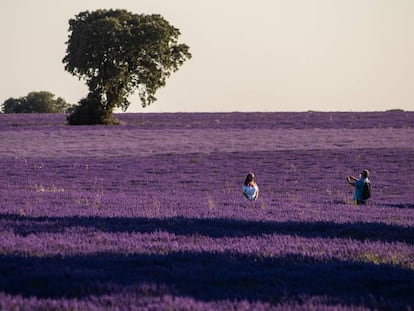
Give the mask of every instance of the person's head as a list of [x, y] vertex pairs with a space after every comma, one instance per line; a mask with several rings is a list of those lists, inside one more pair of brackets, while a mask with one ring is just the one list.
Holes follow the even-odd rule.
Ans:
[[361, 177], [366, 178], [369, 176], [369, 171], [366, 169], [364, 169], [361, 173]]
[[255, 177], [253, 173], [248, 173], [245, 179], [244, 184], [244, 185], [248, 185], [250, 183], [254, 181], [254, 177]]

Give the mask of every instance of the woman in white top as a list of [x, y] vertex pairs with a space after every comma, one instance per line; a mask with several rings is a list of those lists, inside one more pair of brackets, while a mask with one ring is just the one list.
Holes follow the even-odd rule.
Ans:
[[255, 177], [253, 173], [249, 173], [246, 177], [242, 187], [242, 192], [245, 197], [250, 200], [257, 200], [259, 193], [259, 189], [255, 181], [254, 182], [254, 177]]

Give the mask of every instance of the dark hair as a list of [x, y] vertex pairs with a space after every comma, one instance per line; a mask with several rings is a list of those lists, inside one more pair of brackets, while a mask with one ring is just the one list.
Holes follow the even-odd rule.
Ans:
[[246, 186], [247, 186], [251, 183], [250, 182], [254, 180], [254, 174], [252, 173], [248, 173], [245, 179], [244, 184]]
[[369, 175], [369, 171], [366, 169], [365, 169], [361, 172], [361, 176], [365, 178], [367, 178]]

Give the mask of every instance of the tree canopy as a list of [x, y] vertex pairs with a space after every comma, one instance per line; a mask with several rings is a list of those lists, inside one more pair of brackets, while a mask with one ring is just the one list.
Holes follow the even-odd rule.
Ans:
[[125, 10], [98, 10], [93, 12], [85, 11], [80, 13], [69, 21], [69, 38], [67, 42], [67, 51], [63, 61], [66, 70], [80, 79], [85, 80], [89, 90], [88, 96], [82, 99], [72, 115], [68, 119], [70, 124], [110, 124], [115, 121], [112, 116], [113, 108], [120, 108], [125, 112], [130, 104], [128, 97], [135, 92], [138, 92], [143, 108], [156, 100], [155, 94], [158, 88], [165, 86], [166, 80], [172, 72], [177, 71], [184, 61], [191, 58], [188, 45], [178, 43], [180, 31], [171, 25], [160, 15], [134, 14]]
[[50, 113], [69, 112], [73, 105], [67, 103], [63, 98], [59, 97], [56, 100], [54, 94], [50, 92], [46, 91], [42, 91], [38, 92], [31, 92], [27, 95], [23, 97], [17, 98], [10, 98], [5, 101], [2, 105], [2, 113]]

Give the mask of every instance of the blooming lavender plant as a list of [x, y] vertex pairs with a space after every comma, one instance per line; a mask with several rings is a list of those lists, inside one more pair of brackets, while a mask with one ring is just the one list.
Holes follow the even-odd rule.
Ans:
[[[0, 264], [0, 310], [114, 310], [155, 310], [159, 309], [200, 310], [285, 310], [355, 310], [378, 309], [410, 310], [414, 304], [414, 198], [413, 193], [414, 165], [414, 112], [353, 113], [307, 113], [158, 114], [120, 114], [123, 125], [110, 127], [98, 126], [66, 127], [64, 115], [0, 115]], [[370, 169], [374, 195], [366, 206], [353, 206], [352, 191], [344, 178], [362, 168]], [[260, 198], [252, 204], [244, 199], [239, 189], [247, 171], [254, 171], [261, 190]], [[244, 124], [252, 124], [247, 131]]]

